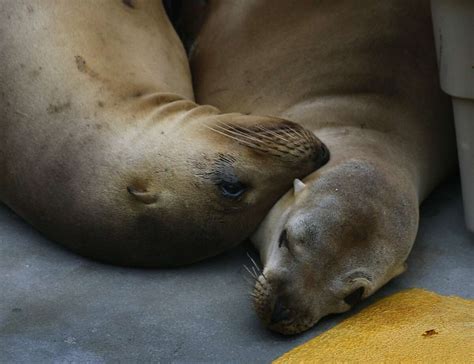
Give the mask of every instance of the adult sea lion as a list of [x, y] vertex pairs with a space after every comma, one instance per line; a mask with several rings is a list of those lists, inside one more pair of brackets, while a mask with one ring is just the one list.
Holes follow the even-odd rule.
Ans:
[[215, 107], [195, 105], [186, 54], [165, 13], [161, 1], [120, 0], [82, 1], [5, 0], [0, 3], [0, 199], [50, 238], [83, 255], [111, 263], [138, 266], [165, 266], [187, 264], [218, 253], [235, 245], [253, 231], [274, 202], [291, 186], [292, 178], [312, 172], [327, 160], [324, 146], [315, 136], [298, 125], [282, 119], [238, 114], [221, 114]]
[[300, 181], [274, 206], [252, 239], [259, 250], [264, 268], [255, 285], [254, 306], [260, 318], [272, 329], [285, 334], [293, 334], [306, 330], [327, 314], [346, 311], [359, 300], [365, 298], [403, 271], [417, 231], [419, 205], [431, 190], [456, 167], [455, 145], [449, 103], [439, 90], [428, 0], [369, 0], [362, 2], [337, 0], [292, 2], [281, 0], [275, 1], [210, 2], [205, 22], [190, 54], [196, 99], [200, 102], [212, 103], [223, 110], [265, 114], [291, 118], [316, 133], [331, 151], [331, 159], [327, 165]]

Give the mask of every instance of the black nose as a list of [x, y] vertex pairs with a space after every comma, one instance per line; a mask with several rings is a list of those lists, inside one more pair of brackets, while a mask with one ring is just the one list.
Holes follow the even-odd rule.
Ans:
[[275, 324], [282, 321], [289, 319], [290, 315], [290, 312], [288, 308], [282, 304], [281, 300], [278, 297], [274, 305], [270, 321], [271, 324]]
[[330, 154], [329, 150], [324, 143], [321, 143], [321, 147], [316, 160], [317, 168], [319, 168], [326, 164], [329, 160], [330, 158]]

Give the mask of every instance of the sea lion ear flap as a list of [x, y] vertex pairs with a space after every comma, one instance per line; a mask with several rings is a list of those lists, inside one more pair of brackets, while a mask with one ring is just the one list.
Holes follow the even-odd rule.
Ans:
[[295, 196], [299, 194], [306, 186], [300, 179], [294, 179], [293, 185], [294, 189], [294, 194]]
[[146, 190], [141, 190], [136, 188], [132, 186], [127, 186], [127, 191], [137, 200], [145, 204], [150, 204], [155, 203], [158, 199], [158, 197], [156, 193], [150, 192]]

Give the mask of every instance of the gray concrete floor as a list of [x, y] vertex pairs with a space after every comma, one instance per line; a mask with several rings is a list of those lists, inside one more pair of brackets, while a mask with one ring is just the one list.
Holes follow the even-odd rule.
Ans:
[[[35, 363], [172, 362], [267, 362], [333, 326], [349, 314], [326, 318], [310, 331], [297, 337], [288, 338], [269, 332], [261, 326], [251, 308], [248, 285], [245, 281], [242, 265], [249, 263], [245, 253], [252, 248], [246, 245], [206, 262], [185, 268], [172, 270], [143, 270], [119, 268], [95, 263], [72, 254], [51, 243], [4, 206], [0, 206], [0, 363]], [[464, 227], [458, 178], [452, 179], [436, 190], [423, 206], [419, 235], [409, 261], [408, 271], [355, 309], [353, 313], [384, 296], [408, 287], [422, 287], [444, 294], [451, 294], [474, 298], [474, 238]]]

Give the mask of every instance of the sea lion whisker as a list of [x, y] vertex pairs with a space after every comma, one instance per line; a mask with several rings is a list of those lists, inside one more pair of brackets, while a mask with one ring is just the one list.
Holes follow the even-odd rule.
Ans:
[[285, 129], [285, 128], [278, 129], [278, 132], [274, 130], [260, 126], [255, 126], [264, 133], [272, 135], [272, 138], [267, 135], [263, 134], [258, 134], [264, 136], [269, 139], [275, 142], [275, 138], [277, 138], [281, 140], [285, 143], [289, 143], [292, 141], [289, 139], [287, 139], [283, 137], [281, 133], [284, 133], [294, 139], [294, 135], [288, 134]]
[[206, 126], [206, 128], [210, 129], [212, 131], [222, 135], [229, 138], [237, 141], [249, 147], [255, 148], [257, 149], [264, 150], [264, 149], [254, 144], [244, 140], [238, 138], [234, 136], [230, 135], [226, 133], [211, 127]]
[[259, 284], [263, 290], [265, 288], [262, 282], [259, 282], [261, 281], [257, 279], [256, 282], [256, 284]]
[[[219, 123], [219, 126], [229, 132], [235, 135], [243, 136], [249, 138], [254, 136], [259, 143], [263, 143], [268, 146], [270, 144], [266, 143], [262, 139], [268, 140], [272, 144], [276, 142], [274, 138], [264, 134], [265, 133], [271, 134], [276, 137], [282, 140], [286, 143], [290, 143], [290, 140], [287, 140], [277, 133], [268, 128], [263, 127], [258, 125], [253, 128], [250, 128], [242, 126], [237, 127], [231, 124], [227, 124]], [[259, 133], [257, 135], [256, 129], [264, 132], [264, 133]]]
[[252, 271], [257, 277], [258, 280], [258, 273], [254, 267], [250, 267], [252, 268]]
[[306, 130], [302, 129], [292, 129], [292, 132], [296, 134], [302, 139], [308, 142], [311, 142], [311, 145], [316, 139], [316, 138], [314, 134]]
[[253, 287], [255, 285], [253, 281], [250, 281], [248, 277], [247, 276], [243, 276], [244, 281], [251, 287]]
[[[288, 139], [284, 138], [281, 134], [278, 133], [273, 130], [259, 126], [256, 127], [263, 131], [263, 132], [268, 133], [279, 139], [280, 139], [286, 143], [290, 143], [290, 139]], [[294, 135], [288, 133], [286, 129], [284, 128], [280, 128], [279, 131], [284, 133], [294, 139]], [[267, 136], [265, 136], [269, 139], [273, 141], [274, 141], [274, 139]]]
[[227, 129], [231, 127], [235, 127], [235, 125], [229, 122], [225, 122], [218, 120], [215, 123], [215, 125], [217, 125], [225, 129]]
[[[308, 134], [307, 136], [306, 134], [301, 132], [301, 131], [296, 129], [295, 127], [293, 130], [292, 128], [292, 132], [297, 135], [301, 138], [305, 140], [309, 139], [308, 138]], [[286, 129], [284, 132], [288, 133], [288, 132]]]
[[[307, 134], [305, 133], [300, 132], [300, 130], [299, 130], [295, 128], [291, 129], [291, 134], [288, 129], [283, 130], [283, 134], [284, 133], [294, 140], [297, 139], [303, 139], [301, 140], [309, 141], [313, 140], [313, 138], [309, 138]], [[295, 139], [295, 135], [299, 137]]]
[[[239, 131], [240, 130], [238, 129], [246, 131], [250, 134], [254, 134], [256, 133], [255, 129], [262, 131], [263, 133], [259, 133], [258, 136], [260, 138], [266, 139], [272, 142], [275, 142], [274, 138], [271, 137], [265, 134], [264, 133], [271, 133], [271, 130], [262, 126], [257, 125], [254, 129], [252, 129], [245, 127], [239, 127], [239, 129], [236, 128], [232, 126], [231, 126], [233, 130]], [[274, 133], [275, 136], [278, 136], [276, 135], [278, 134]]]
[[235, 137], [234, 136], [234, 135], [241, 136], [246, 136], [245, 134], [241, 133], [233, 132], [227, 128], [222, 127], [218, 125], [216, 125], [212, 127], [207, 126], [205, 127], [213, 131], [221, 134], [227, 137], [232, 138], [236, 140], [242, 140]]
[[238, 130], [234, 130], [227, 128], [223, 129], [219, 126], [216, 127], [221, 128], [223, 132], [227, 134], [227, 133], [238, 137], [242, 137], [260, 144], [263, 144], [268, 146], [270, 145], [261, 139], [256, 137], [249, 134], [244, 133]]
[[250, 255], [247, 251], [247, 255], [250, 260], [254, 266], [255, 267], [257, 268], [258, 272], [261, 272], [259, 273], [263, 274], [262, 271], [262, 270], [255, 261]]
[[[239, 131], [234, 131], [228, 128], [224, 128], [218, 125], [212, 127], [205, 126], [211, 130], [227, 137], [235, 140], [249, 147], [274, 155], [282, 157], [282, 153], [283, 154], [298, 158], [300, 157], [301, 153], [295, 153], [291, 150], [302, 152], [305, 152], [301, 148], [296, 146], [290, 149], [283, 143], [279, 143], [272, 139], [270, 143], [260, 138], [255, 138], [248, 135]], [[282, 150], [281, 146], [286, 146]], [[290, 144], [291, 140], [286, 142]]]
[[[232, 127], [228, 130], [232, 130], [241, 135], [253, 136], [251, 135], [258, 136], [257, 140], [262, 141], [260, 140], [265, 139], [273, 143], [275, 142], [275, 140], [267, 135], [263, 133], [258, 133], [253, 129], [248, 128], [244, 127], [240, 127], [238, 128], [231, 126]], [[266, 131], [265, 129], [261, 129], [262, 131]]]
[[[269, 149], [273, 149], [275, 148], [263, 148], [263, 147], [259, 145], [243, 139], [234, 136], [218, 130], [213, 128], [208, 128], [211, 130], [217, 133], [234, 140], [248, 147], [259, 150], [263, 152], [269, 152]], [[268, 147], [268, 145], [264, 145], [266, 146]]]
[[258, 276], [256, 276], [254, 272], [253, 272], [245, 265], [243, 265], [244, 269], [250, 274], [250, 276], [256, 280], [258, 280]]

